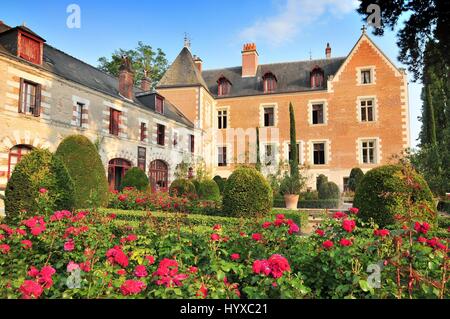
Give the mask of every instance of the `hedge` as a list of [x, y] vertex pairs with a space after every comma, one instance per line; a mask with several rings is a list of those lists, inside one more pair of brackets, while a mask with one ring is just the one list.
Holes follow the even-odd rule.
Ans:
[[54, 155], [47, 150], [39, 149], [35, 149], [22, 158], [22, 159], [16, 166], [7, 184], [5, 192], [5, 213], [9, 221], [14, 222], [17, 218], [19, 212], [26, 211], [30, 213], [37, 213], [44, 214], [44, 211], [37, 212], [38, 207], [36, 202], [40, 195], [39, 189], [47, 189], [48, 203], [50, 210], [73, 209], [74, 205], [74, 184], [66, 168], [60, 158]]
[[[300, 199], [297, 206], [299, 208], [309, 208], [326, 209], [330, 209], [339, 208], [340, 204], [340, 200], [338, 199], [326, 199], [308, 200], [304, 200]], [[278, 197], [278, 196], [274, 199], [274, 203], [273, 207], [275, 207], [280, 208], [285, 207], [285, 202], [283, 197]]]
[[225, 185], [223, 199], [223, 209], [225, 214], [232, 216], [241, 216], [248, 217], [258, 215], [263, 215], [269, 213], [273, 203], [273, 194], [270, 186], [262, 174], [252, 167], [239, 167], [229, 177]]
[[75, 197], [75, 208], [87, 208], [93, 206], [106, 206], [108, 198], [108, 184], [104, 167], [97, 150], [93, 143], [87, 137], [80, 135], [72, 135], [65, 138], [59, 145], [55, 154], [61, 158], [65, 165], [74, 183]]
[[137, 189], [137, 190], [144, 191], [146, 190], [149, 184], [149, 180], [144, 171], [141, 169], [137, 167], [133, 167], [126, 172], [122, 182], [121, 189], [125, 187], [133, 187]]
[[318, 193], [319, 199], [323, 200], [334, 199], [339, 199], [340, 195], [340, 191], [338, 186], [333, 182], [324, 182], [319, 185]]
[[181, 196], [186, 196], [191, 197], [196, 195], [196, 189], [193, 183], [190, 181], [186, 179], [175, 179], [171, 184], [169, 188], [169, 192], [171, 196], [176, 196], [174, 195]]
[[219, 188], [217, 184], [214, 180], [204, 180], [199, 182], [197, 187], [196, 188], [199, 199], [206, 200], [220, 201], [220, 192]]

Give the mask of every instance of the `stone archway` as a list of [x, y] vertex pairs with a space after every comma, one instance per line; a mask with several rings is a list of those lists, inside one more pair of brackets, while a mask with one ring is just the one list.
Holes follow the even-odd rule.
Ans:
[[158, 159], [150, 162], [149, 169], [149, 173], [148, 173], [151, 186], [154, 191], [161, 190], [163, 191], [168, 189], [169, 183], [169, 168], [168, 164], [164, 161]]
[[108, 166], [108, 182], [110, 190], [119, 190], [121, 186], [122, 182], [123, 179], [127, 170], [131, 168], [132, 164], [131, 162], [125, 159], [121, 158], [114, 158], [109, 161]]

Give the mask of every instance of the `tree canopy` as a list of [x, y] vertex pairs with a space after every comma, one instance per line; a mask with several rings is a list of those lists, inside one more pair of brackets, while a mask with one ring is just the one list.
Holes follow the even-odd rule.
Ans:
[[99, 65], [99, 69], [107, 73], [117, 77], [119, 73], [119, 68], [122, 62], [122, 56], [126, 55], [131, 61], [132, 67], [135, 73], [134, 76], [134, 80], [135, 84], [139, 84], [146, 73], [152, 84], [153, 88], [161, 78], [167, 69], [168, 65], [168, 62], [166, 58], [166, 54], [159, 48], [155, 50], [149, 45], [145, 44], [140, 40], [136, 48], [127, 50], [121, 49], [116, 50], [109, 59], [105, 57], [101, 57], [98, 59]]

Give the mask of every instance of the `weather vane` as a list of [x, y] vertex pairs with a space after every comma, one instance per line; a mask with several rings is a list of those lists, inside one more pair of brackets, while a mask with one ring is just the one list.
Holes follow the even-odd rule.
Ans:
[[186, 47], [190, 49], [191, 44], [191, 40], [186, 32], [185, 31], [184, 40], [184, 47]]

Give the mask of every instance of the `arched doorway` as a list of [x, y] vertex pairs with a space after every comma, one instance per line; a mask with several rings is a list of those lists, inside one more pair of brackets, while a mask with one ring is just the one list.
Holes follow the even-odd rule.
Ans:
[[164, 161], [160, 160], [155, 160], [150, 163], [149, 176], [151, 185], [153, 190], [167, 190], [168, 184], [168, 166]]
[[109, 188], [112, 190], [119, 190], [122, 183], [123, 178], [127, 170], [131, 167], [131, 163], [127, 160], [120, 158], [116, 158], [109, 161], [108, 170], [108, 178]]
[[23, 156], [30, 152], [33, 148], [32, 146], [23, 144], [19, 144], [21, 145], [16, 145], [11, 148], [9, 152], [8, 161], [8, 167], [7, 178], [9, 179], [15, 166], [19, 163]]

